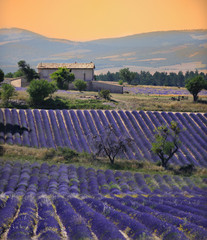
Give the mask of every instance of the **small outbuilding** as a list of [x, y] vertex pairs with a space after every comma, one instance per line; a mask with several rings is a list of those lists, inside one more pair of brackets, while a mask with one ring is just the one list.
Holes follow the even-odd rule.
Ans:
[[16, 78], [5, 78], [3, 82], [4, 83], [10, 84], [15, 87], [24, 87], [28, 86], [28, 84], [25, 78], [23, 77], [18, 77]]
[[86, 81], [93, 81], [94, 79], [94, 74], [95, 64], [91, 62], [89, 63], [80, 63], [74, 62], [76, 63], [39, 63], [37, 67], [40, 79], [44, 79], [50, 81], [51, 81], [50, 74], [51, 74], [59, 69], [57, 68], [66, 68], [70, 69], [73, 74], [74, 72], [75, 78], [76, 79], [80, 79]]

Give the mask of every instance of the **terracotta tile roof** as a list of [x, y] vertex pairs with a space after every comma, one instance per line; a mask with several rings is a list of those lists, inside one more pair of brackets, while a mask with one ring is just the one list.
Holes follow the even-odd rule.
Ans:
[[76, 63], [39, 63], [37, 67], [37, 69], [46, 69], [44, 68], [49, 69], [47, 68], [53, 69], [57, 69], [61, 67], [63, 67], [71, 69], [77, 68], [78, 69], [87, 68], [91, 69], [95, 68], [95, 64], [91, 62], [92, 63], [78, 63], [74, 62]]

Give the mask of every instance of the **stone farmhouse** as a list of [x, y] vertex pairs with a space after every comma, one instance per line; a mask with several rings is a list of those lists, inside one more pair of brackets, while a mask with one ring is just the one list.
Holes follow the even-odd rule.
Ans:
[[[79, 79], [83, 80], [87, 82], [87, 91], [99, 91], [103, 89], [108, 89], [112, 93], [123, 93], [123, 86], [119, 86], [111, 84], [103, 83], [104, 82], [95, 81], [94, 74], [95, 64], [91, 62], [89, 63], [80, 63], [74, 62], [76, 63], [39, 63], [37, 67], [38, 72], [40, 79], [44, 79], [50, 81], [51, 81], [50, 74], [51, 74], [59, 69], [57, 68], [66, 68], [70, 69], [73, 74], [74, 72], [75, 78], [75, 79]], [[76, 89], [72, 83], [69, 84], [69, 89], [72, 90], [76, 90]]]
[[76, 63], [39, 63], [37, 67], [38, 72], [40, 77], [40, 79], [44, 79], [49, 81], [51, 80], [50, 75], [51, 74], [56, 71], [59, 69], [57, 68], [66, 68], [70, 69], [73, 74], [74, 72], [75, 78], [76, 79], [80, 79], [86, 81], [93, 81], [94, 79], [94, 74], [95, 64], [91, 62], [92, 63], [80, 63], [74, 62]]

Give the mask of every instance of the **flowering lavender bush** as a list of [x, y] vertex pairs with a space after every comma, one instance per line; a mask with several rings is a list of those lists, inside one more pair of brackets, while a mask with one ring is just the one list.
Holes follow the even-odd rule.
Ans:
[[[181, 96], [186, 95], [190, 95], [189, 91], [187, 89], [183, 88], [175, 88], [163, 87], [159, 87], [141, 86], [138, 86], [134, 87], [124, 87], [124, 92], [129, 92], [135, 94], [140, 94], [157, 95], [179, 95]], [[200, 95], [207, 95], [207, 91], [206, 90], [202, 90], [199, 94]]]
[[195, 179], [187, 177], [154, 174], [154, 175], [130, 172], [95, 169], [63, 164], [59, 165], [50, 165], [46, 163], [41, 164], [37, 163], [6, 162], [0, 161], [0, 238], [5, 239], [67, 239], [141, 239], [149, 240], [159, 239], [182, 239], [205, 240], [207, 235], [207, 209], [206, 204], [207, 182], [199, 177]]
[[[95, 153], [100, 151], [99, 146], [105, 141], [109, 147], [113, 149], [111, 158], [113, 162], [113, 154], [120, 158], [129, 159], [135, 159], [139, 161], [149, 160], [147, 161], [157, 162], [160, 158], [151, 151], [153, 134], [154, 127], [160, 127], [163, 123], [170, 127], [172, 121], [177, 122], [180, 129], [187, 129], [179, 134], [181, 142], [180, 151], [177, 151], [169, 162], [170, 164], [183, 165], [192, 164], [196, 166], [207, 167], [206, 135], [207, 131], [207, 114], [161, 112], [127, 111], [122, 111], [82, 110], [29, 110], [18, 110], [2, 109], [0, 112], [0, 143], [17, 144], [25, 146], [53, 148], [62, 147], [66, 146], [79, 152]], [[124, 147], [118, 151], [117, 143], [123, 143]], [[132, 139], [129, 144], [125, 143], [127, 139]], [[93, 136], [97, 136], [97, 141], [93, 141]]]

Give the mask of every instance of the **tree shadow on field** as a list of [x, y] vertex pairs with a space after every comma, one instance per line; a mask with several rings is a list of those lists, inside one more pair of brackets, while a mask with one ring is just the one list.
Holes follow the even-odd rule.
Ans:
[[68, 105], [67, 101], [63, 101], [65, 100], [60, 98], [61, 97], [56, 96], [55, 98], [49, 98], [45, 100], [40, 104], [39, 105], [35, 105], [32, 107], [37, 107], [41, 109], [68, 109]]
[[[6, 134], [11, 133], [13, 135], [17, 133], [19, 133], [21, 136], [25, 131], [29, 133], [30, 132], [32, 131], [25, 127], [20, 127], [20, 125], [14, 124], [15, 125], [11, 124], [7, 124], [5, 125], [2, 123], [0, 123], [0, 132], [4, 133], [4, 135], [8, 135]], [[0, 136], [0, 144], [1, 142], [2, 136]]]
[[4, 149], [2, 145], [0, 145], [0, 156], [3, 156], [4, 154]]
[[200, 99], [196, 102], [203, 104], [207, 104], [207, 100], [204, 100]]

